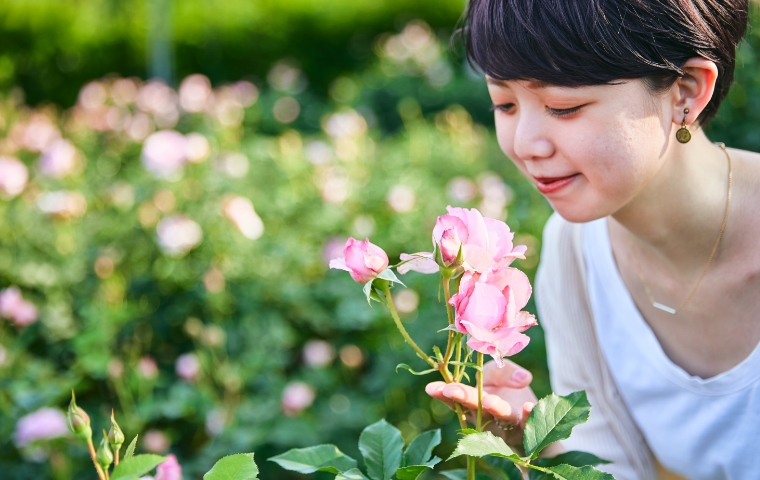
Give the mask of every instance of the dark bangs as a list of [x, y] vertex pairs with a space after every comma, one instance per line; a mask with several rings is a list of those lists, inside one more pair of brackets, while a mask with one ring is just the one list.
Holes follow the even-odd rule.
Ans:
[[468, 60], [486, 74], [498, 80], [535, 80], [555, 85], [572, 87], [615, 83], [619, 79], [645, 78], [649, 87], [655, 91], [669, 88], [675, 80], [684, 74], [682, 67], [690, 57], [700, 56], [715, 62], [718, 68], [718, 78], [713, 98], [697, 120], [703, 125], [715, 115], [733, 80], [736, 47], [745, 33], [749, 0], [471, 0], [467, 9], [464, 26], [460, 32], [464, 37]]

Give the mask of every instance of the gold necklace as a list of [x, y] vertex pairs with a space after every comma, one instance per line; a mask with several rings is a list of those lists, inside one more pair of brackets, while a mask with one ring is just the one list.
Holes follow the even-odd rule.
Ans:
[[634, 259], [639, 278], [653, 307], [673, 315], [677, 314], [692, 297], [698, 288], [706, 273], [714, 257], [725, 229], [729, 213], [731, 199], [732, 177], [732, 161], [729, 153], [723, 143], [719, 142], [715, 144], [720, 147], [727, 156], [729, 168], [728, 181], [728, 190], [726, 207], [723, 220], [718, 237], [712, 249], [709, 259], [702, 272], [696, 284], [682, 303], [676, 309], [655, 301], [649, 287], [643, 277], [638, 258], [633, 247], [632, 235], [628, 232], [629, 245]]

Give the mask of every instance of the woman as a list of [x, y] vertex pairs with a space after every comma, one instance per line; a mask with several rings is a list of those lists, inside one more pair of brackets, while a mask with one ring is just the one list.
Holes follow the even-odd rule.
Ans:
[[[736, 46], [746, 31], [748, 0], [471, 0], [467, 13], [464, 32], [469, 59], [484, 71], [495, 112], [496, 131], [501, 149], [546, 197], [556, 211], [545, 228], [542, 256], [536, 283], [539, 320], [544, 326], [553, 390], [560, 394], [586, 389], [593, 408], [589, 422], [575, 429], [571, 438], [553, 450], [585, 450], [615, 463], [601, 467], [621, 479], [679, 478], [672, 473], [691, 479], [746, 479], [760, 476], [760, 362], [760, 252], [756, 247], [760, 229], [760, 155], [712, 143], [701, 129], [715, 114], [733, 79]], [[485, 376], [489, 391], [482, 404], [504, 430], [495, 428], [511, 445], [521, 445], [523, 422], [535, 401], [528, 372], [514, 364], [501, 370], [489, 365]], [[458, 401], [473, 410], [477, 405], [475, 389], [465, 385], [434, 382], [425, 389], [431, 396], [446, 402]]]

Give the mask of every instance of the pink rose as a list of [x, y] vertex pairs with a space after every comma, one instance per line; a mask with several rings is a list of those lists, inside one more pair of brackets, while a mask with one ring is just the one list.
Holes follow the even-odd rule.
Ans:
[[42, 408], [21, 418], [16, 425], [14, 436], [14, 442], [17, 447], [23, 447], [37, 440], [45, 440], [65, 436], [68, 434], [68, 429], [65, 414], [59, 410], [54, 408]]
[[28, 326], [36, 321], [38, 317], [38, 312], [35, 305], [23, 299], [20, 291], [17, 287], [13, 286], [1, 291], [0, 292], [0, 316], [9, 319], [18, 327]]
[[[477, 209], [447, 207], [448, 214], [438, 217], [433, 232], [433, 244], [440, 248], [443, 264], [447, 267], [453, 264], [461, 247], [464, 258], [464, 269], [482, 272], [494, 267], [507, 266], [516, 258], [525, 259], [524, 254], [528, 248], [524, 245], [514, 246], [512, 242], [515, 235], [504, 222], [483, 217]], [[419, 258], [399, 267], [399, 273], [405, 273], [412, 269], [423, 273], [434, 273], [439, 270], [433, 267], [434, 259], [432, 253], [422, 252], [414, 255]], [[411, 257], [406, 254], [402, 254], [402, 261]]]
[[347, 241], [343, 253], [343, 257], [336, 258], [330, 261], [329, 268], [341, 269], [349, 272], [352, 278], [357, 282], [361, 284], [365, 284], [377, 277], [377, 275], [387, 268], [389, 262], [387, 254], [379, 247], [373, 244], [367, 239], [364, 241], [358, 241], [350, 237]]
[[187, 142], [186, 137], [174, 130], [163, 130], [151, 134], [145, 141], [143, 145], [142, 156], [142, 162], [146, 169], [157, 178], [162, 179], [176, 180], [180, 177], [184, 166], [187, 162]]
[[193, 381], [197, 379], [200, 373], [201, 366], [197, 355], [193, 353], [189, 353], [181, 355], [177, 358], [175, 366], [176, 373], [183, 379], [187, 381]]
[[77, 152], [75, 147], [68, 141], [64, 139], [56, 139], [53, 143], [46, 147], [39, 161], [40, 170], [44, 175], [55, 178], [61, 178], [66, 176], [72, 172], [76, 165], [76, 158]]
[[4, 156], [0, 156], [0, 197], [12, 198], [20, 194], [26, 186], [28, 179], [28, 170], [24, 163], [14, 157]]
[[165, 461], [160, 464], [156, 467], [156, 471], [155, 480], [182, 480], [183, 476], [182, 473], [182, 469], [174, 454], [168, 454]]
[[481, 273], [466, 271], [462, 277], [459, 292], [452, 297], [449, 302], [455, 309], [455, 326], [459, 332], [471, 335], [468, 345], [475, 350], [493, 356], [501, 366], [501, 357], [514, 355], [526, 347], [530, 339], [521, 332], [536, 324], [535, 316], [520, 310], [525, 307], [532, 292], [532, 288], [526, 275], [517, 269], [506, 266]]
[[303, 382], [295, 381], [288, 384], [285, 388], [282, 395], [282, 409], [285, 414], [289, 416], [293, 416], [312, 405], [316, 395], [314, 388]]

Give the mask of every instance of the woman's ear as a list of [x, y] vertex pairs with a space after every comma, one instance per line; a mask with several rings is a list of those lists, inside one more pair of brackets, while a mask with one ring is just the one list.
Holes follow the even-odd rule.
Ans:
[[702, 57], [695, 57], [688, 60], [683, 67], [685, 75], [677, 80], [673, 92], [674, 97], [673, 110], [673, 122], [679, 126], [684, 119], [684, 109], [688, 108], [689, 112], [686, 116], [685, 121], [687, 125], [693, 124], [712, 98], [719, 71], [715, 63]]

